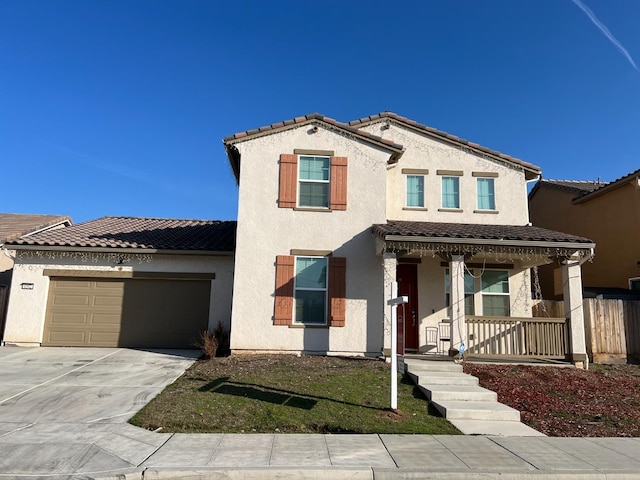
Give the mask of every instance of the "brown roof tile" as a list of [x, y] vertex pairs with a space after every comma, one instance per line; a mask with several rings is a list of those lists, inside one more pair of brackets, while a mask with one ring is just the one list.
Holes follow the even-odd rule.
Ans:
[[533, 176], [541, 174], [540, 167], [511, 156], [502, 153], [482, 146], [477, 143], [466, 140], [459, 137], [423, 124], [417, 122], [389, 111], [385, 111], [371, 116], [348, 122], [348, 125], [359, 128], [365, 125], [387, 119], [393, 120], [423, 131], [427, 132], [440, 138], [472, 148], [499, 158], [511, 163], [518, 165], [530, 171]]
[[65, 222], [72, 223], [71, 218], [67, 216], [53, 215], [27, 214], [18, 214], [0, 213], [0, 244], [4, 243], [39, 230]]
[[323, 122], [347, 131], [361, 137], [368, 139], [377, 143], [381, 143], [398, 152], [402, 151], [402, 146], [390, 140], [379, 137], [366, 132], [361, 131], [353, 127], [329, 117], [316, 113], [312, 113], [302, 116], [296, 117], [292, 119], [233, 134], [224, 138], [223, 141], [226, 144], [232, 143], [236, 140], [245, 139], [252, 136], [272, 131], [294, 125], [307, 123], [315, 120]]
[[142, 249], [186, 251], [212, 251], [233, 252], [235, 245], [236, 221], [165, 219], [129, 217], [104, 217], [99, 219], [75, 225], [64, 229], [47, 231], [39, 234], [14, 240], [10, 245], [21, 246], [64, 247], [132, 248]]
[[390, 221], [386, 224], [373, 225], [373, 233], [382, 238], [389, 235], [395, 236], [443, 238], [476, 239], [486, 239], [500, 241], [506, 240], [534, 242], [584, 243], [588, 244], [593, 242], [586, 238], [546, 229], [532, 226], [498, 225], [465, 224], [453, 223], [419, 222], [401, 221]]
[[565, 180], [542, 179], [538, 182], [542, 186], [544, 185], [579, 194], [583, 194], [591, 192], [600, 188], [608, 184], [608, 182], [596, 181], [587, 181]]

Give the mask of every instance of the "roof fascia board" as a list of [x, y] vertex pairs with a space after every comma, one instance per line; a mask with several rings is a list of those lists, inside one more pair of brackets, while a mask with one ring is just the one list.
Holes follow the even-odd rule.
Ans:
[[116, 247], [112, 248], [104, 247], [57, 246], [31, 245], [18, 245], [4, 244], [6, 250], [27, 251], [66, 251], [100, 253], [144, 254], [171, 255], [202, 255], [225, 256], [230, 256], [234, 255], [234, 250], [225, 251], [217, 250], [213, 251], [207, 250], [180, 250], [158, 249], [130, 248]]
[[542, 174], [541, 168], [532, 168], [527, 166], [499, 156], [473, 146], [468, 144], [463, 143], [431, 131], [412, 125], [392, 116], [388, 117], [383, 117], [358, 123], [358, 127], [378, 123], [395, 123], [416, 132], [437, 140], [445, 142], [451, 145], [468, 149], [476, 154], [487, 156], [495, 160], [507, 163], [531, 173], [531, 179], [536, 178], [534, 177]]
[[492, 239], [462, 238], [436, 237], [413, 236], [391, 235], [385, 235], [385, 241], [428, 243], [462, 244], [475, 245], [500, 245], [511, 246], [534, 247], [554, 248], [556, 247], [572, 249], [590, 249], [595, 248], [595, 243], [561, 242], [545, 241], [508, 240]]
[[328, 129], [341, 131], [354, 136], [366, 143], [372, 144], [385, 150], [393, 154], [401, 154], [403, 150], [401, 146], [395, 147], [365, 135], [358, 133], [357, 128], [347, 126], [343, 127], [338, 124], [331, 123], [319, 118], [310, 118], [303, 121], [268, 129], [238, 138], [229, 138], [222, 141], [227, 145], [232, 145], [264, 136], [275, 134], [294, 128], [303, 127], [310, 124], [321, 124]]

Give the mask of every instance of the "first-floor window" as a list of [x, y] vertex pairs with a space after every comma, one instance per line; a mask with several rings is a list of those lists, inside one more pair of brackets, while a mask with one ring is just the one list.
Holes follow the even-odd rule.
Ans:
[[327, 307], [327, 257], [295, 257], [294, 295], [295, 302], [294, 315], [294, 322], [300, 324], [325, 324], [327, 317], [326, 313]]
[[406, 180], [406, 207], [424, 207], [424, 175], [407, 175]]
[[499, 316], [506, 317], [510, 316], [509, 274], [507, 270], [485, 270], [481, 276], [483, 316]]
[[[465, 271], [464, 278], [464, 295], [465, 315], [475, 315], [474, 294], [475, 289], [474, 284], [474, 279], [472, 271]], [[445, 269], [445, 301], [449, 318], [451, 318], [451, 281], [449, 269]]]

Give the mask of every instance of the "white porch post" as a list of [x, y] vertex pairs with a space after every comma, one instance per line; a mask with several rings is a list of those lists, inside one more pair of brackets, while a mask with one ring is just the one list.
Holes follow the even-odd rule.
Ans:
[[565, 318], [569, 319], [570, 351], [571, 361], [577, 366], [587, 369], [589, 360], [587, 354], [584, 323], [581, 272], [581, 265], [578, 258], [574, 256], [566, 261], [563, 265], [562, 269]]
[[449, 263], [450, 271], [451, 289], [450, 293], [451, 309], [451, 330], [450, 334], [451, 342], [449, 354], [454, 355], [458, 353], [461, 343], [466, 342], [465, 304], [464, 306], [464, 255], [453, 255]]
[[396, 271], [397, 263], [396, 254], [385, 252], [383, 255], [383, 267], [384, 285], [383, 306], [385, 314], [384, 316], [383, 335], [383, 351], [386, 356], [390, 355], [391, 347], [391, 313], [390, 315], [391, 308], [387, 302], [393, 298], [392, 293], [392, 283], [396, 281]]

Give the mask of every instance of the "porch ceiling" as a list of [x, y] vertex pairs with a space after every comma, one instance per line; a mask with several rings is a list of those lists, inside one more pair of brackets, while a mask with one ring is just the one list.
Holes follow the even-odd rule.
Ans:
[[371, 229], [378, 242], [380, 252], [391, 252], [400, 253], [405, 256], [445, 256], [463, 254], [469, 258], [494, 258], [498, 260], [510, 259], [519, 261], [523, 266], [533, 266], [543, 264], [555, 259], [564, 259], [577, 255], [581, 258], [590, 256], [595, 245], [591, 240], [577, 236], [532, 226], [467, 224], [426, 222], [390, 221], [386, 224], [375, 224]]

